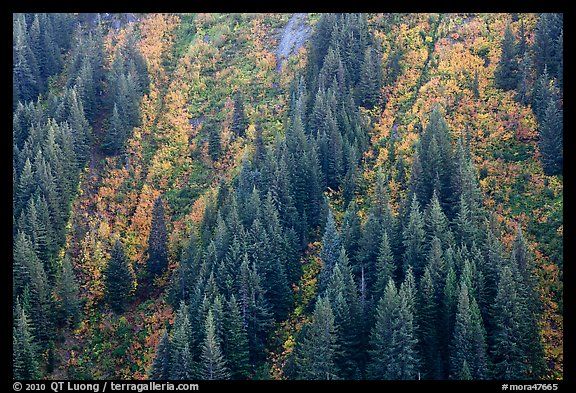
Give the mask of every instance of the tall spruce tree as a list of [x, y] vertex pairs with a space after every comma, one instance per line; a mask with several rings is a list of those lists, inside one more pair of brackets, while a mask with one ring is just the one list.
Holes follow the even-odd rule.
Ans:
[[327, 287], [332, 271], [340, 256], [341, 248], [341, 238], [336, 226], [333, 214], [331, 210], [329, 210], [322, 240], [322, 246], [320, 254], [320, 258], [323, 264], [323, 266], [318, 278], [319, 284], [318, 289], [318, 293], [322, 295]]
[[541, 161], [546, 175], [558, 175], [562, 174], [563, 166], [563, 110], [556, 97], [550, 97], [547, 104], [542, 121], [539, 128], [540, 139], [539, 144], [541, 156]]
[[332, 380], [340, 378], [338, 369], [335, 363], [335, 359], [338, 349], [335, 321], [330, 302], [327, 298], [320, 298], [316, 304], [311, 324], [302, 329], [298, 337], [297, 350], [296, 348], [297, 379], [312, 380]]
[[30, 321], [18, 297], [15, 307], [14, 315], [13, 338], [13, 379], [18, 380], [33, 380], [40, 378], [40, 366], [38, 349], [33, 334], [33, 329]]
[[112, 310], [118, 313], [123, 312], [133, 289], [135, 278], [134, 273], [129, 266], [128, 259], [125, 254], [123, 245], [120, 240], [116, 240], [112, 249], [110, 259], [104, 271], [105, 297]]
[[209, 310], [205, 323], [205, 337], [201, 349], [200, 373], [199, 375], [202, 379], [209, 380], [221, 380], [230, 378], [230, 373], [226, 365], [226, 362], [222, 353], [220, 341], [216, 333], [216, 329], [213, 312]]
[[150, 372], [150, 380], [166, 380], [170, 378], [170, 358], [171, 352], [169, 336], [167, 330], [165, 329], [160, 340], [156, 349], [154, 360], [153, 360]]
[[167, 245], [168, 237], [165, 219], [164, 207], [161, 196], [155, 199], [152, 217], [150, 233], [148, 243], [148, 257], [147, 267], [151, 277], [155, 277], [163, 273], [168, 268], [168, 252]]
[[511, 90], [515, 89], [518, 83], [518, 62], [516, 50], [516, 38], [511, 28], [510, 21], [506, 26], [504, 33], [504, 37], [501, 44], [502, 50], [500, 60], [494, 74], [497, 86], [505, 90]]

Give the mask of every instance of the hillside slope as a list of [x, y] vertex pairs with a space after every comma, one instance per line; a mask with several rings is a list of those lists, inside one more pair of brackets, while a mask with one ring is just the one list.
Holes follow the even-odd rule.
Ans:
[[[559, 379], [563, 378], [563, 183], [561, 158], [563, 119], [562, 52], [563, 24], [561, 14], [123, 14], [15, 17], [14, 176], [14, 341], [20, 357], [13, 370], [22, 378], [97, 379]], [[30, 54], [42, 23], [70, 28], [54, 38], [60, 64], [49, 70], [46, 51], [36, 59]], [[34, 65], [46, 68], [31, 76]], [[57, 200], [70, 209], [56, 209]]]

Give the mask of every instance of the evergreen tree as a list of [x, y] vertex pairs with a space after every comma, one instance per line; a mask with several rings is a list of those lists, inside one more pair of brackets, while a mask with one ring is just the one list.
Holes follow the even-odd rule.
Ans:
[[334, 267], [340, 256], [341, 248], [341, 239], [337, 229], [332, 211], [329, 210], [323, 237], [322, 240], [322, 247], [320, 253], [320, 258], [323, 264], [323, 266], [318, 279], [319, 284], [318, 289], [318, 294], [323, 294], [327, 286]]
[[563, 168], [563, 110], [559, 103], [552, 96], [548, 102], [540, 128], [540, 139], [539, 144], [542, 164], [546, 175], [561, 175]]
[[390, 279], [394, 279], [395, 275], [395, 269], [394, 258], [389, 240], [387, 231], [385, 231], [383, 235], [379, 250], [379, 254], [376, 263], [376, 281], [373, 290], [374, 299], [380, 299], [384, 293], [387, 284]]
[[505, 90], [512, 90], [516, 88], [518, 80], [518, 65], [516, 49], [516, 39], [514, 34], [512, 31], [510, 23], [508, 23], [504, 32], [504, 37], [501, 45], [502, 47], [502, 51], [499, 63], [494, 73], [496, 85]]
[[185, 302], [181, 302], [177, 312], [171, 334], [171, 339], [169, 345], [169, 351], [165, 350], [170, 355], [166, 357], [163, 353], [159, 354], [161, 363], [157, 365], [156, 372], [161, 373], [163, 377], [169, 366], [169, 370], [170, 379], [182, 380], [191, 379], [196, 376], [195, 367], [193, 360], [191, 345], [194, 337], [189, 316], [189, 309]]
[[560, 47], [559, 45], [561, 36], [563, 29], [563, 18], [562, 14], [554, 13], [541, 13], [535, 28], [533, 51], [534, 49], [534, 59], [537, 75], [541, 75], [546, 67], [552, 77], [558, 77], [559, 64], [561, 60], [563, 53], [559, 51]]
[[159, 197], [155, 200], [152, 215], [150, 234], [148, 242], [148, 251], [149, 257], [147, 265], [148, 271], [153, 278], [161, 274], [168, 268], [168, 254], [167, 245], [168, 237], [165, 219], [164, 207], [161, 197]]
[[105, 296], [108, 303], [114, 312], [119, 313], [124, 311], [127, 300], [130, 296], [133, 288], [135, 279], [134, 274], [128, 263], [128, 260], [124, 252], [124, 248], [120, 240], [116, 240], [111, 252], [111, 257], [104, 271]]
[[510, 268], [505, 265], [502, 269], [496, 295], [492, 309], [492, 313], [494, 320], [493, 343], [491, 348], [493, 363], [493, 370], [492, 374], [495, 379], [524, 379], [528, 378], [526, 366], [526, 355], [523, 350], [521, 330], [523, 310], [517, 283]]
[[342, 248], [339, 259], [334, 268], [326, 292], [326, 296], [330, 302], [333, 311], [337, 333], [337, 344], [340, 349], [335, 358], [335, 363], [343, 378], [348, 379], [353, 378], [355, 373], [359, 368], [360, 354], [361, 340], [360, 333], [363, 329], [363, 324], [357, 286], [353, 278], [352, 272], [349, 265], [345, 250]]
[[512, 269], [519, 271], [517, 276], [519, 296], [523, 304], [521, 320], [521, 335], [523, 338], [522, 346], [527, 358], [527, 374], [532, 378], [538, 378], [542, 375], [545, 369], [543, 347], [538, 322], [541, 318], [542, 308], [538, 287], [534, 271], [534, 261], [520, 226], [519, 225], [513, 243], [511, 257]]
[[205, 338], [201, 350], [200, 378], [207, 380], [215, 380], [230, 379], [230, 374], [221, 350], [221, 344], [216, 334], [216, 330], [214, 318], [212, 310], [209, 310], [205, 324]]
[[165, 329], [160, 340], [156, 349], [156, 354], [151, 366], [150, 375], [150, 380], [166, 380], [170, 378], [170, 356], [171, 352], [169, 336], [167, 330]]
[[117, 103], [115, 101], [113, 108], [111, 117], [109, 121], [109, 126], [105, 136], [103, 140], [102, 146], [102, 150], [107, 154], [114, 155], [120, 154], [122, 152], [126, 138], [126, 127], [123, 122], [120, 116]]
[[417, 312], [418, 330], [418, 334], [420, 346], [420, 352], [422, 356], [423, 379], [440, 379], [444, 377], [441, 374], [439, 338], [438, 319], [438, 311], [437, 290], [431, 272], [433, 264], [429, 263], [425, 269], [419, 285], [419, 298]]
[[216, 125], [212, 124], [207, 126], [208, 140], [208, 153], [211, 159], [214, 161], [218, 160], [221, 152], [221, 140], [220, 131]]
[[18, 298], [15, 307], [15, 311], [13, 333], [13, 379], [18, 380], [33, 380], [40, 378], [40, 370], [38, 349], [34, 338], [32, 325], [24, 309], [21, 305]]
[[425, 237], [424, 222], [418, 201], [414, 193], [411, 203], [407, 223], [403, 231], [403, 243], [405, 250], [403, 257], [403, 269], [405, 273], [411, 266], [417, 276], [420, 276], [424, 268], [423, 263], [424, 259], [423, 257]]
[[450, 379], [482, 379], [486, 378], [486, 351], [484, 334], [482, 321], [479, 314], [479, 310], [473, 296], [469, 295], [467, 283], [461, 282], [455, 321], [454, 334], [451, 344], [450, 359]]
[[231, 130], [238, 136], [243, 137], [248, 126], [248, 120], [246, 116], [244, 106], [243, 99], [240, 93], [236, 93], [234, 99], [234, 110], [233, 112]]
[[65, 254], [62, 263], [60, 274], [56, 283], [56, 294], [58, 299], [58, 303], [60, 315], [60, 319], [67, 327], [73, 327], [79, 319], [81, 310], [80, 306], [79, 287], [75, 277], [69, 255]]
[[243, 322], [239, 304], [233, 294], [227, 304], [227, 310], [225, 314], [224, 338], [225, 338], [223, 347], [225, 356], [230, 373], [231, 379], [244, 379], [248, 378], [250, 369], [248, 339], [246, 328]]
[[368, 367], [368, 374], [371, 379], [381, 379], [394, 380], [417, 379], [419, 370], [419, 361], [416, 349], [417, 343], [415, 332], [413, 308], [410, 291], [406, 289], [397, 292], [391, 279], [386, 288], [384, 295], [378, 304], [376, 311], [376, 322], [371, 335], [371, 361]]
[[364, 58], [361, 66], [359, 86], [360, 89], [359, 101], [364, 107], [371, 108], [376, 104], [380, 95], [380, 89], [382, 81], [381, 61], [380, 60], [377, 51], [372, 47], [370, 46], [365, 49]]
[[302, 329], [298, 337], [296, 353], [297, 375], [297, 379], [312, 380], [328, 380], [339, 379], [339, 371], [336, 366], [335, 359], [338, 350], [337, 341], [337, 334], [334, 316], [331, 307], [330, 301], [326, 298], [320, 298], [316, 304], [311, 324]]

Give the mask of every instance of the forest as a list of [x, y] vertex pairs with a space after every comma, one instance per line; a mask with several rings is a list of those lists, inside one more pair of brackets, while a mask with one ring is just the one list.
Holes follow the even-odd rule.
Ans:
[[15, 380], [563, 380], [563, 13], [307, 13], [13, 13], [12, 375]]

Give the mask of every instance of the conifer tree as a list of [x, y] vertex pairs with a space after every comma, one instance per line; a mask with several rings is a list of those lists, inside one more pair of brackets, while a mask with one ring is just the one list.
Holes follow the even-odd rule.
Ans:
[[165, 219], [164, 207], [161, 197], [159, 197], [155, 200], [152, 215], [150, 234], [148, 242], [148, 252], [149, 258], [147, 263], [148, 271], [153, 278], [161, 274], [168, 268], [168, 254], [167, 245], [168, 237]]
[[542, 164], [546, 175], [558, 175], [562, 173], [563, 165], [563, 112], [562, 107], [552, 96], [548, 101], [540, 127], [540, 139], [539, 144]]
[[111, 252], [111, 257], [104, 271], [105, 296], [108, 303], [114, 312], [119, 313], [124, 311], [127, 300], [130, 296], [133, 288], [135, 279], [134, 274], [128, 263], [128, 259], [124, 252], [124, 248], [120, 240], [116, 240]]
[[243, 99], [240, 93], [236, 93], [234, 99], [234, 108], [233, 112], [231, 130], [238, 136], [244, 136], [246, 129], [248, 126], [248, 120], [245, 113], [244, 104]]
[[15, 311], [13, 333], [13, 379], [18, 380], [31, 380], [40, 378], [40, 369], [38, 351], [33, 334], [33, 329], [30, 321], [18, 297], [15, 307]]
[[486, 358], [485, 335], [483, 331], [483, 326], [478, 307], [473, 296], [468, 291], [468, 287], [465, 282], [461, 282], [456, 313], [454, 332], [451, 344], [450, 357], [450, 373], [449, 375], [451, 379], [483, 379], [487, 377], [486, 372]]
[[423, 257], [425, 237], [424, 222], [418, 201], [415, 194], [413, 195], [408, 216], [408, 220], [403, 232], [403, 243], [405, 250], [403, 257], [403, 270], [406, 272], [410, 266], [416, 275], [420, 276], [424, 268], [423, 263], [424, 259]]
[[509, 266], [504, 266], [501, 272], [496, 295], [492, 309], [494, 323], [492, 348], [491, 348], [493, 364], [493, 377], [497, 379], [527, 379], [527, 374], [526, 355], [523, 351], [521, 329], [521, 325], [525, 322], [521, 319], [523, 314], [523, 306], [518, 289], [518, 285]]
[[376, 281], [373, 290], [374, 299], [380, 299], [384, 293], [387, 284], [390, 279], [394, 279], [395, 275], [395, 271], [394, 258], [388, 236], [388, 233], [385, 229], [379, 249], [379, 254], [376, 263]]
[[161, 358], [162, 363], [158, 366], [162, 367], [156, 371], [166, 372], [166, 367], [169, 367], [169, 371], [170, 379], [191, 379], [196, 376], [195, 364], [191, 360], [193, 359], [191, 345], [193, 338], [193, 334], [192, 327], [189, 316], [189, 309], [185, 302], [182, 301], [179, 306], [173, 326], [169, 343], [169, 356]]
[[233, 294], [227, 304], [227, 309], [225, 314], [224, 337], [223, 351], [227, 360], [227, 364], [230, 372], [231, 379], [244, 379], [248, 378], [250, 369], [249, 356], [248, 337], [246, 327], [243, 322], [239, 304]]
[[68, 327], [73, 327], [79, 319], [81, 310], [80, 307], [79, 288], [71, 263], [69, 254], [65, 254], [62, 263], [61, 270], [56, 283], [56, 294], [59, 300], [58, 303], [61, 321]]
[[103, 141], [102, 145], [102, 149], [106, 154], [115, 155], [120, 154], [123, 148], [126, 137], [126, 127], [123, 121], [120, 116], [117, 103], [115, 101], [113, 108], [111, 117], [109, 121], [109, 126]]
[[318, 290], [318, 294], [323, 294], [327, 286], [334, 267], [340, 256], [341, 248], [341, 239], [337, 229], [332, 211], [329, 210], [323, 237], [322, 240], [322, 246], [320, 254], [320, 258], [323, 263], [323, 266], [318, 279], [319, 283]]
[[371, 334], [371, 360], [368, 366], [368, 376], [372, 379], [401, 380], [418, 378], [419, 366], [419, 358], [416, 350], [417, 346], [417, 339], [415, 333], [413, 307], [410, 292], [407, 285], [404, 290], [397, 292], [394, 283], [390, 279], [382, 298], [379, 302], [376, 311], [376, 322]]
[[343, 378], [348, 379], [353, 378], [354, 374], [359, 368], [359, 361], [361, 357], [358, 348], [361, 347], [361, 340], [360, 333], [363, 327], [361, 311], [361, 306], [359, 301], [358, 290], [349, 265], [345, 250], [342, 248], [339, 259], [334, 267], [330, 281], [326, 290], [326, 296], [330, 302], [334, 316], [337, 333], [337, 344], [340, 349], [335, 358], [335, 362]]
[[502, 43], [502, 51], [499, 63], [494, 74], [496, 85], [505, 90], [511, 90], [516, 88], [518, 79], [518, 63], [516, 49], [516, 39], [509, 22], [506, 26]]
[[166, 380], [170, 378], [170, 357], [171, 353], [170, 342], [168, 333], [166, 329], [164, 329], [162, 336], [157, 346], [154, 360], [153, 360], [150, 372], [150, 380]]
[[219, 339], [216, 334], [216, 330], [214, 318], [212, 310], [209, 310], [205, 323], [205, 337], [202, 346], [201, 351], [200, 378], [207, 380], [217, 380], [228, 379], [230, 378], [230, 374], [223, 356]]
[[296, 356], [297, 372], [297, 379], [312, 380], [328, 380], [339, 379], [339, 371], [336, 366], [335, 359], [338, 350], [337, 341], [337, 334], [334, 317], [331, 307], [330, 301], [326, 298], [320, 298], [316, 304], [311, 324], [302, 330], [299, 336]]

